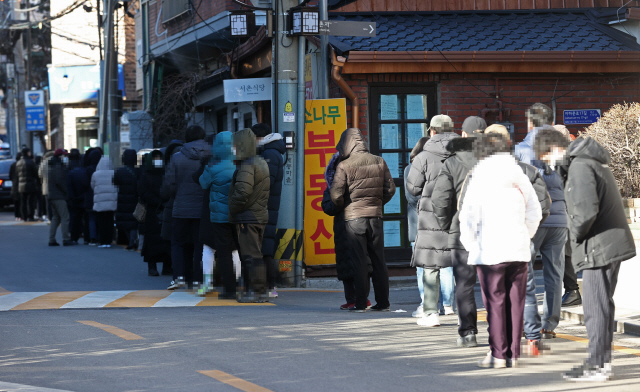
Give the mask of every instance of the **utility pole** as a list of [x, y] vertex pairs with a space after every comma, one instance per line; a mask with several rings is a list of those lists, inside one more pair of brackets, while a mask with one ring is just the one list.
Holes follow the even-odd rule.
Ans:
[[[329, 38], [327, 35], [321, 35], [320, 40], [321, 59], [320, 59], [319, 79], [318, 88], [319, 86], [320, 99], [329, 99], [328, 60], [329, 54], [328, 50]], [[328, 4], [327, 0], [319, 0], [319, 17], [322, 22], [328, 20]]]
[[113, 64], [112, 56], [114, 55], [114, 30], [113, 15], [117, 0], [104, 0], [104, 14], [102, 19], [103, 23], [105, 55], [103, 61], [101, 61], [101, 85], [99, 105], [99, 117], [100, 121], [99, 136], [99, 144], [102, 146], [110, 140], [110, 132], [112, 124], [112, 115], [111, 111], [112, 103], [111, 94], [110, 90], [112, 86], [112, 76], [113, 70], [111, 69]]

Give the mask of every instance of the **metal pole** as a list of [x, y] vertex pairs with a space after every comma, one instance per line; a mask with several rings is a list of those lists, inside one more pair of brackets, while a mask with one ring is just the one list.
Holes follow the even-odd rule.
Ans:
[[[328, 63], [329, 52], [328, 51], [329, 37], [326, 35], [322, 35], [320, 39], [321, 58], [319, 62], [319, 91], [321, 99], [328, 99], [329, 97]], [[319, 0], [319, 16], [321, 21], [325, 21], [328, 20], [328, 4], [327, 0]]]
[[108, 140], [108, 126], [110, 118], [110, 113], [109, 109], [110, 105], [111, 70], [111, 63], [113, 36], [113, 21], [112, 17], [115, 3], [113, 0], [104, 0], [105, 3], [103, 21], [106, 25], [103, 29], [104, 33], [105, 51], [105, 60], [101, 62], [101, 80], [100, 103], [100, 116], [99, 143], [102, 147]]
[[44, 92], [46, 109], [45, 114], [46, 112], [46, 131], [48, 136], [47, 138], [47, 142], [45, 146], [45, 150], [51, 150], [52, 146], [51, 137], [51, 130], [50, 119], [51, 121], [50, 112], [50, 106], [49, 102], [50, 98], [49, 89], [46, 89]]
[[[295, 224], [296, 228], [296, 234], [303, 235], [304, 223], [304, 170], [305, 126], [305, 103], [306, 99], [305, 90], [305, 55], [306, 39], [303, 37], [298, 37], [298, 64], [297, 107], [297, 127], [296, 131], [297, 135], [296, 148], [295, 172], [296, 178], [296, 220]], [[295, 283], [296, 287], [301, 287], [302, 275], [302, 260], [295, 259]], [[296, 248], [296, 254], [299, 252]]]

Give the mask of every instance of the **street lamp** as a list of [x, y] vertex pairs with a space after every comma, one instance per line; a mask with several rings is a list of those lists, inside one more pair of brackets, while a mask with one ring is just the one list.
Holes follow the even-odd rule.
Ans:
[[251, 11], [239, 10], [241, 11], [231, 11], [229, 16], [230, 20], [230, 24], [231, 36], [240, 38], [245, 37], [249, 37], [253, 35], [255, 31], [256, 26], [255, 21], [255, 14]]
[[319, 35], [319, 9], [315, 7], [297, 7], [289, 10], [290, 31], [290, 35], [296, 36]]

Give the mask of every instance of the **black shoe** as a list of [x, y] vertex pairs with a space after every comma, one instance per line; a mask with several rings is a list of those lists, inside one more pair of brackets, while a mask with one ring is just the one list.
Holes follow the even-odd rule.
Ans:
[[159, 274], [157, 270], [157, 269], [153, 268], [155, 269], [149, 269], [148, 272], [148, 276], [159, 276]]
[[66, 240], [64, 241], [63, 242], [63, 246], [70, 246], [77, 245], [77, 242], [72, 240]]
[[563, 378], [570, 381], [600, 381], [598, 382], [606, 381], [612, 376], [611, 371], [605, 367], [600, 367], [591, 365], [584, 363], [583, 365], [576, 367], [569, 371], [563, 374]]
[[390, 307], [389, 306], [385, 307], [383, 307], [378, 304], [376, 304], [370, 308], [370, 310], [375, 311], [381, 311], [383, 312], [390, 311]]
[[352, 307], [350, 307], [349, 310], [350, 312], [361, 313], [365, 313], [367, 309], [365, 308], [357, 308], [354, 306]]
[[52, 246], [60, 246], [60, 244], [56, 242], [49, 242], [49, 244], [47, 245]]
[[582, 305], [582, 301], [580, 293], [578, 290], [572, 290], [567, 292], [563, 295], [562, 302], [562, 307], [567, 307], [578, 306]]

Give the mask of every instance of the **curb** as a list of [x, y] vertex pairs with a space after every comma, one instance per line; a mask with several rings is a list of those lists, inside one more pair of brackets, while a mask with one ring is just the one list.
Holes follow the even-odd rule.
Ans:
[[[631, 334], [636, 336], [640, 336], [640, 320], [636, 320], [627, 318], [620, 318], [615, 320], [617, 327], [617, 332]], [[573, 321], [578, 322], [582, 325], [584, 325], [584, 315], [582, 305], [577, 307], [567, 308], [561, 308], [561, 319]]]
[[[341, 281], [337, 280], [337, 278], [308, 278], [302, 285], [303, 288], [341, 290], [343, 290], [344, 287]], [[389, 288], [402, 288], [417, 287], [417, 281], [415, 276], [409, 276], [405, 277], [389, 277]]]

